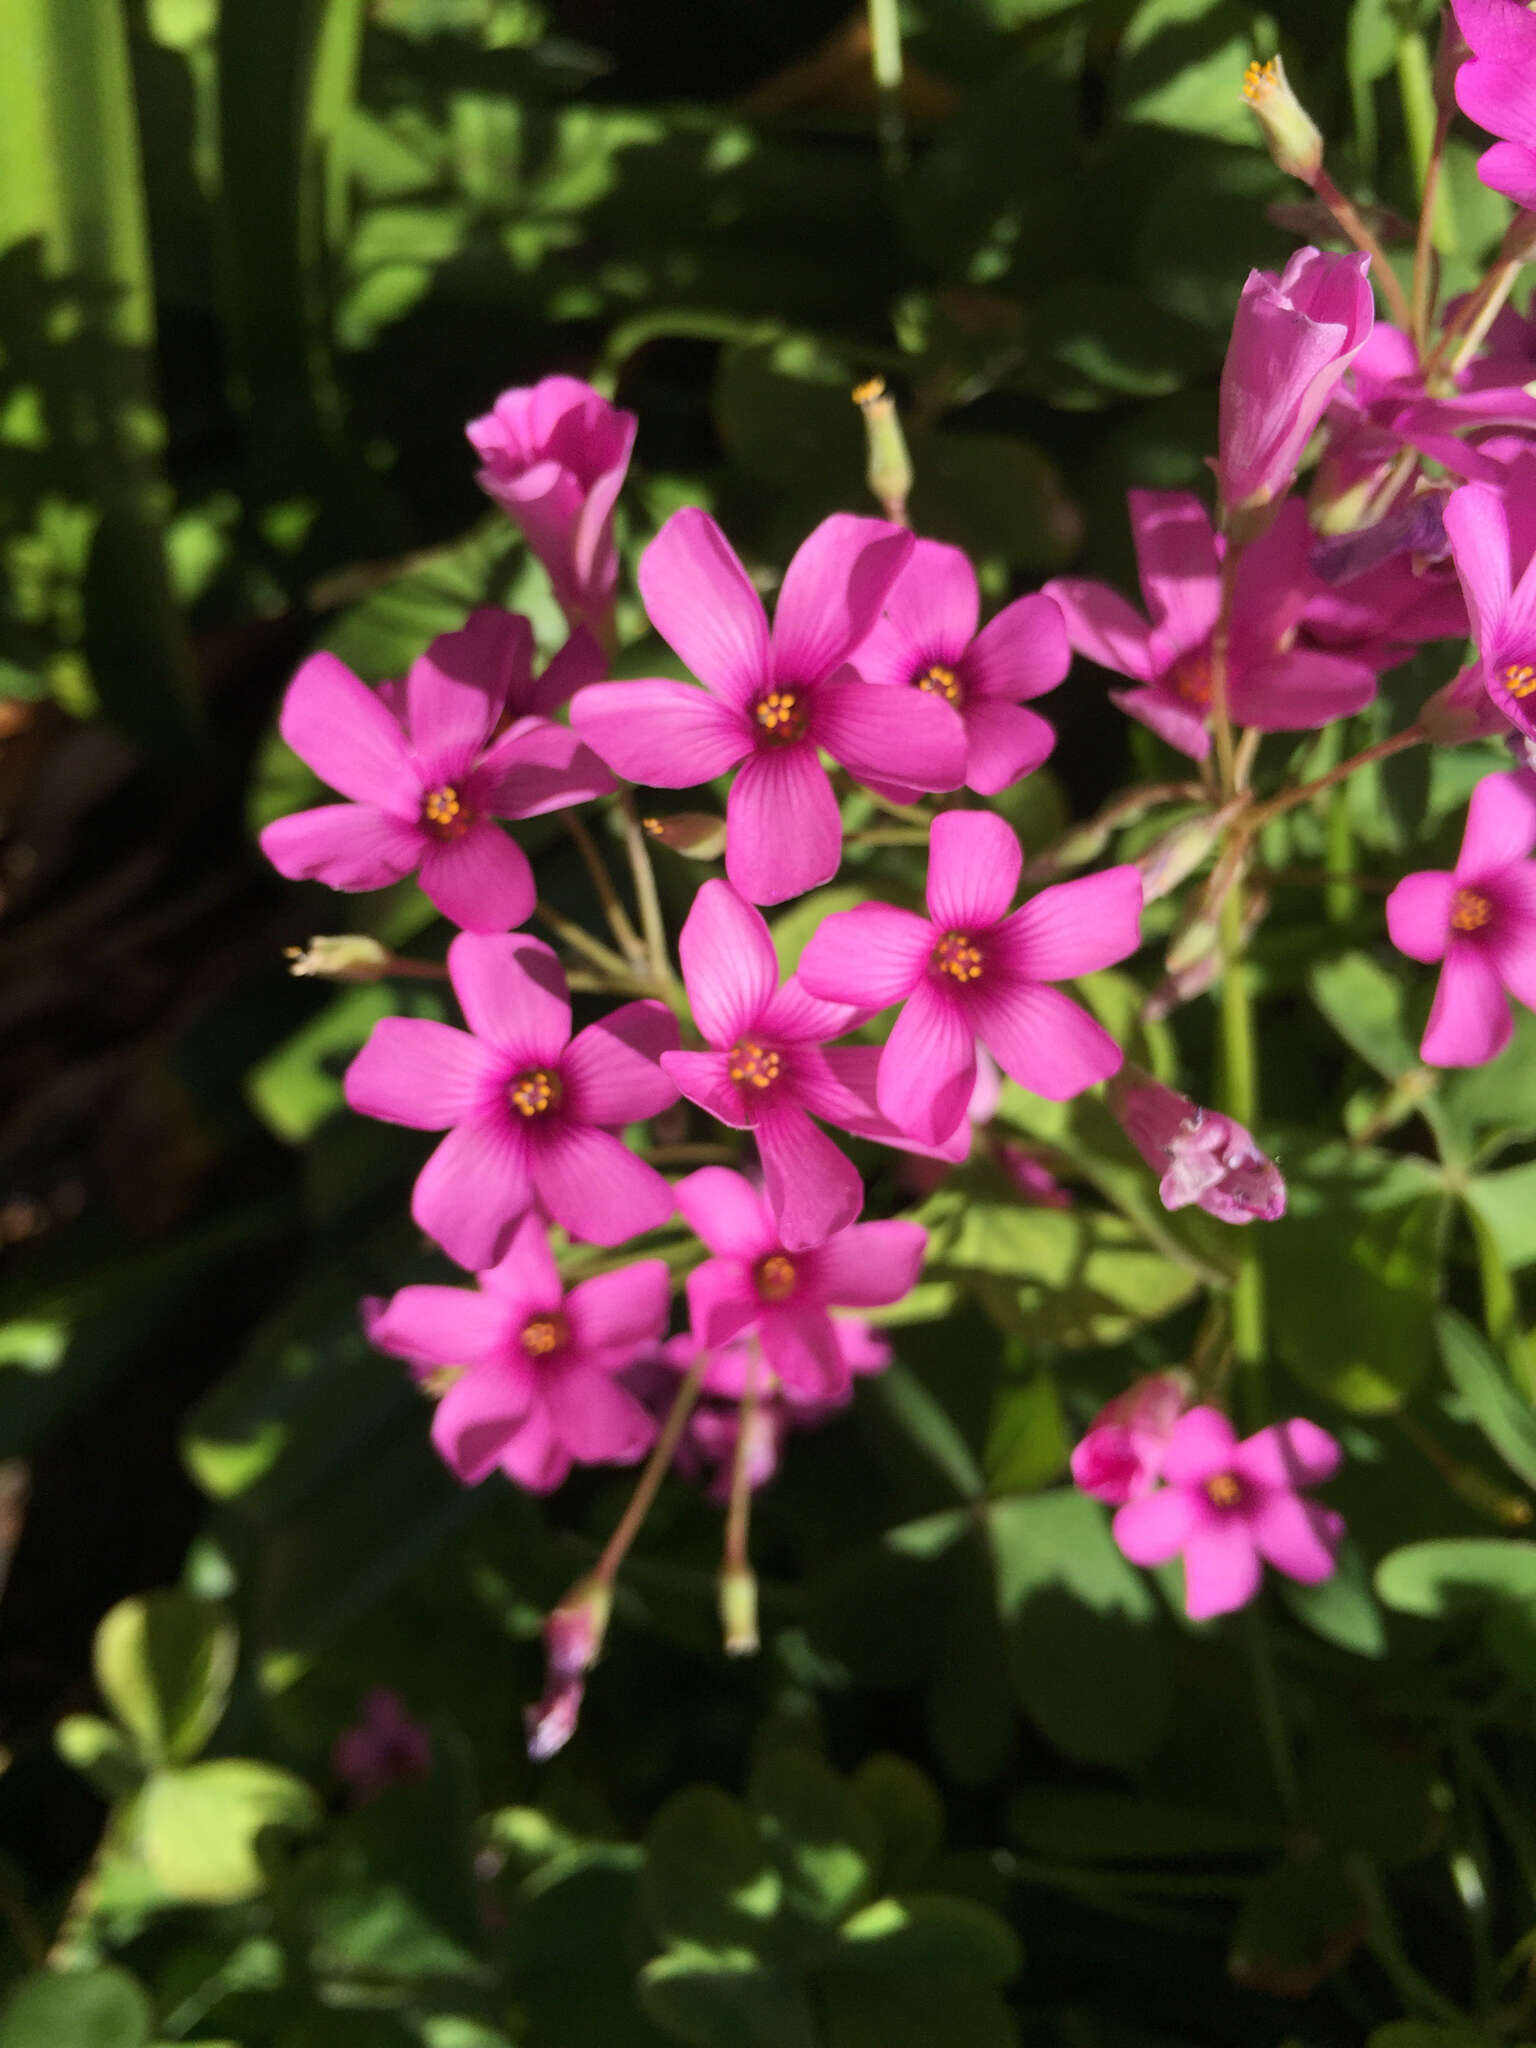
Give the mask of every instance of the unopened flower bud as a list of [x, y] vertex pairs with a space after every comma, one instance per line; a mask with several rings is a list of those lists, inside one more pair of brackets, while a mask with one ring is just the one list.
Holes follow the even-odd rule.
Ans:
[[1278, 54], [1265, 63], [1250, 63], [1242, 81], [1242, 96], [1259, 121], [1270, 156], [1281, 171], [1311, 186], [1321, 168], [1324, 150], [1322, 135], [1298, 100], [1287, 79], [1282, 60]]
[[285, 952], [291, 974], [297, 977], [314, 977], [349, 982], [377, 982], [388, 974], [391, 955], [377, 940], [365, 935], [314, 936], [306, 948], [290, 947]]
[[1170, 1212], [1195, 1203], [1224, 1222], [1239, 1224], [1276, 1220], [1285, 1213], [1286, 1191], [1282, 1175], [1245, 1128], [1220, 1112], [1206, 1109], [1129, 1063], [1108, 1084], [1105, 1102], [1143, 1159], [1160, 1174], [1159, 1197]]
[[1163, 1460], [1176, 1423], [1188, 1405], [1194, 1388], [1188, 1375], [1178, 1369], [1143, 1377], [1102, 1409], [1071, 1454], [1070, 1465], [1074, 1482], [1081, 1491], [1117, 1507], [1151, 1492], [1161, 1477]]
[[1150, 903], [1168, 895], [1201, 866], [1217, 842], [1222, 827], [1215, 815], [1207, 814], [1183, 820], [1158, 839], [1137, 861], [1143, 880], [1143, 902]]
[[1220, 936], [1216, 923], [1210, 917], [1196, 916], [1183, 926], [1169, 945], [1165, 959], [1165, 965], [1170, 974], [1178, 974], [1198, 961], [1219, 952]]
[[1454, 745], [1505, 730], [1506, 723], [1483, 684], [1481, 664], [1474, 662], [1429, 697], [1420, 711], [1417, 722], [1432, 745]]
[[866, 483], [888, 519], [904, 525], [907, 502], [915, 477], [894, 399], [890, 395], [882, 378], [874, 377], [856, 386], [851, 396], [863, 415], [867, 443]]
[[642, 819], [642, 826], [648, 837], [688, 858], [701, 861], [715, 860], [723, 853], [726, 839], [726, 820], [714, 814], [685, 812], [662, 817], [650, 815]]
[[718, 1599], [725, 1651], [730, 1656], [754, 1655], [759, 1651], [757, 1600], [757, 1581], [749, 1565], [728, 1565], [722, 1569], [718, 1582]]
[[533, 1761], [545, 1761], [564, 1746], [576, 1729], [584, 1688], [584, 1679], [600, 1653], [611, 1611], [611, 1588], [607, 1580], [591, 1575], [577, 1582], [545, 1620], [543, 1634], [546, 1653], [546, 1683], [541, 1701], [525, 1710], [528, 1752]]

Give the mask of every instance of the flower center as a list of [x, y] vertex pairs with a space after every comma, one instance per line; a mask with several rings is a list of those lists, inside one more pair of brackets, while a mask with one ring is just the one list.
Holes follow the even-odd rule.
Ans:
[[1501, 670], [1500, 679], [1509, 693], [1516, 698], [1522, 700], [1536, 691], [1536, 665], [1521, 662], [1508, 664]]
[[517, 1075], [509, 1089], [509, 1103], [524, 1118], [533, 1118], [546, 1114], [559, 1106], [564, 1091], [558, 1073], [543, 1069], [529, 1069]]
[[782, 1253], [773, 1253], [760, 1261], [755, 1272], [755, 1285], [761, 1299], [772, 1302], [783, 1301], [793, 1292], [797, 1283], [797, 1273], [793, 1261]]
[[1279, 81], [1276, 62], [1272, 59], [1266, 62], [1254, 60], [1247, 66], [1242, 83], [1242, 92], [1245, 99], [1252, 104], [1262, 104], [1278, 89]]
[[963, 932], [950, 930], [941, 937], [932, 950], [931, 965], [936, 974], [949, 977], [961, 985], [977, 981], [982, 975], [984, 962], [981, 948], [971, 936]]
[[418, 1383], [422, 1390], [432, 1399], [440, 1399], [463, 1377], [468, 1368], [464, 1366], [439, 1366], [426, 1373]]
[[808, 706], [802, 694], [792, 688], [776, 687], [767, 692], [754, 706], [754, 716], [769, 743], [779, 745], [788, 744], [804, 737], [808, 722]]
[[1219, 1508], [1227, 1509], [1235, 1507], [1242, 1497], [1242, 1488], [1238, 1479], [1230, 1473], [1219, 1473], [1208, 1480], [1205, 1487], [1208, 1497]]
[[1212, 680], [1209, 653], [1200, 651], [1183, 657], [1174, 664], [1170, 678], [1174, 692], [1180, 700], [1195, 709], [1203, 711], [1210, 707], [1212, 695]]
[[474, 822], [473, 815], [465, 806], [457, 788], [450, 784], [443, 784], [428, 791], [423, 799], [421, 817], [422, 826], [439, 839], [449, 841], [461, 838]]
[[1469, 888], [1459, 888], [1453, 895], [1450, 921], [1453, 930], [1468, 933], [1480, 930], [1488, 924], [1492, 914], [1492, 906], [1489, 898], [1483, 892]]
[[957, 708], [962, 704], [963, 698], [962, 686], [954, 670], [935, 661], [914, 679], [915, 687], [926, 693], [938, 695]]
[[520, 1339], [523, 1350], [531, 1357], [540, 1358], [548, 1356], [565, 1345], [569, 1338], [569, 1326], [564, 1315], [557, 1311], [532, 1318], [523, 1328]]
[[745, 1039], [738, 1042], [729, 1055], [729, 1075], [734, 1082], [764, 1091], [782, 1078], [783, 1066], [781, 1053], [751, 1040]]

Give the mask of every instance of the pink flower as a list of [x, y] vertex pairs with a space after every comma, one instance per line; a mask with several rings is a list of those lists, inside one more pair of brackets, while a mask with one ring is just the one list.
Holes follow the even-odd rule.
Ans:
[[1489, 775], [1473, 791], [1460, 852], [1453, 872], [1423, 871], [1408, 875], [1390, 894], [1386, 908], [1389, 935], [1397, 949], [1420, 962], [1445, 961], [1419, 1053], [1428, 1065], [1444, 1067], [1477, 1066], [1494, 1058], [1508, 1044], [1513, 1027], [1505, 991], [1528, 1008], [1536, 1008], [1536, 862], [1529, 858], [1536, 843], [1536, 775], [1522, 771]]
[[[523, 713], [541, 709], [602, 667], [594, 642], [575, 635], [536, 685], [531, 676], [531, 633], [524, 619], [486, 609], [472, 614], [464, 629], [438, 637], [412, 666], [396, 712], [385, 693], [373, 691], [331, 654], [317, 653], [300, 666], [286, 693], [278, 725], [283, 739], [324, 781], [352, 801], [308, 810], [277, 820], [261, 833], [261, 848], [276, 868], [290, 879], [316, 879], [345, 892], [383, 888], [419, 868], [420, 885], [440, 911], [467, 930], [498, 933], [529, 918], [536, 892], [527, 857], [492, 820], [535, 816], [606, 793], [614, 784], [598, 760], [568, 729]], [[510, 709], [516, 721], [497, 737], [498, 724]]]
[[1327, 254], [1310, 247], [1296, 251], [1280, 276], [1252, 270], [1240, 299], [1221, 379], [1217, 469], [1219, 496], [1228, 511], [1248, 512], [1272, 503], [1288, 490], [1301, 456], [1338, 383], [1372, 331], [1374, 304], [1368, 277], [1369, 258], [1361, 254]]
[[1303, 1497], [1299, 1489], [1325, 1482], [1339, 1467], [1341, 1448], [1329, 1433], [1302, 1417], [1277, 1424], [1238, 1443], [1228, 1419], [1214, 1408], [1192, 1407], [1176, 1424], [1162, 1457], [1163, 1486], [1126, 1502], [1113, 1517], [1113, 1537], [1126, 1557], [1139, 1566], [1159, 1565], [1183, 1554], [1187, 1612], [1192, 1619], [1205, 1619], [1241, 1608], [1256, 1596], [1265, 1563], [1306, 1585], [1330, 1578], [1345, 1528], [1342, 1516]]
[[1158, 1196], [1170, 1212], [1194, 1204], [1228, 1224], [1276, 1220], [1286, 1211], [1286, 1186], [1279, 1171], [1244, 1127], [1222, 1113], [1204, 1108], [1140, 1070], [1126, 1068], [1108, 1090], [1107, 1104], [1146, 1163], [1161, 1176]]
[[[1051, 725], [1020, 703], [1056, 687], [1067, 674], [1071, 656], [1060, 615], [1048, 596], [1025, 596], [1007, 606], [978, 634], [980, 599], [974, 570], [961, 549], [920, 538], [892, 587], [877, 625], [852, 656], [852, 667], [868, 682], [927, 693], [953, 706], [964, 728], [966, 749], [965, 785], [982, 794], [995, 796], [1041, 765], [1055, 745]], [[889, 785], [881, 792], [906, 802], [917, 791]]]
[[[1210, 751], [1211, 641], [1220, 608], [1220, 577], [1226, 542], [1214, 534], [1207, 513], [1191, 492], [1130, 491], [1128, 501], [1149, 624], [1116, 590], [1088, 579], [1058, 578], [1044, 588], [1060, 607], [1072, 647], [1102, 667], [1134, 679], [1138, 688], [1111, 693], [1113, 701], [1192, 759], [1204, 760]], [[1266, 731], [1309, 730], [1360, 710], [1376, 693], [1376, 672], [1363, 662], [1295, 645], [1296, 633], [1309, 605], [1324, 592], [1309, 566], [1310, 537], [1305, 508], [1298, 500], [1283, 508], [1268, 532], [1246, 546], [1236, 576], [1227, 665], [1227, 703], [1233, 723]]]
[[966, 771], [964, 730], [943, 700], [915, 690], [897, 700], [843, 666], [867, 637], [913, 544], [909, 533], [879, 520], [836, 514], [821, 523], [795, 553], [781, 586], [771, 638], [762, 603], [718, 526], [702, 511], [689, 507], [670, 518], [641, 560], [638, 579], [651, 622], [706, 687], [660, 679], [597, 684], [578, 693], [571, 710], [577, 730], [615, 771], [641, 784], [690, 788], [743, 763], [728, 799], [726, 869], [734, 888], [753, 903], [778, 903], [831, 880], [842, 857], [839, 805], [818, 753], [823, 749], [860, 779], [927, 790], [954, 789]]
[[614, 1128], [655, 1115], [677, 1100], [677, 1088], [659, 1066], [660, 1055], [678, 1045], [678, 1026], [664, 1005], [650, 1000], [625, 1004], [572, 1038], [569, 1001], [560, 967], [549, 947], [529, 937], [459, 935], [448, 948], [449, 976], [470, 1031], [423, 1019], [383, 1018], [347, 1070], [344, 1085], [348, 1104], [362, 1114], [419, 1129], [449, 1131], [414, 1184], [412, 1216], [459, 1263], [476, 1272], [496, 1264], [513, 1225], [537, 1202], [573, 1237], [613, 1245], [657, 1226], [673, 1212], [672, 1189], [613, 1134]]
[[832, 1307], [870, 1308], [901, 1300], [915, 1283], [926, 1245], [926, 1233], [918, 1224], [896, 1219], [852, 1225], [813, 1249], [792, 1251], [784, 1246], [767, 1203], [744, 1177], [723, 1167], [704, 1167], [677, 1183], [678, 1209], [713, 1256], [688, 1275], [687, 1288], [693, 1337], [710, 1350], [749, 1330], [755, 1330], [766, 1363], [791, 1399], [837, 1399], [846, 1390], [851, 1368], [828, 1311]]
[[976, 1080], [978, 1040], [1017, 1083], [1051, 1099], [1066, 1099], [1115, 1072], [1123, 1056], [1111, 1036], [1073, 1001], [1046, 983], [1103, 968], [1132, 954], [1138, 946], [1142, 888], [1139, 871], [1129, 864], [1043, 890], [1019, 911], [1008, 914], [1023, 863], [1017, 838], [1004, 821], [991, 813], [960, 811], [941, 814], [932, 825], [927, 890], [928, 918], [877, 902], [826, 917], [801, 958], [800, 978], [815, 995], [873, 1010], [904, 1003], [879, 1062], [876, 1099], [884, 1116], [927, 1143], [941, 1144], [963, 1122]]
[[1178, 1370], [1143, 1377], [1102, 1409], [1071, 1454], [1071, 1472], [1077, 1488], [1115, 1507], [1150, 1493], [1162, 1476], [1164, 1457], [1177, 1422], [1189, 1403], [1189, 1377]]
[[1511, 198], [1519, 207], [1536, 210], [1536, 23], [1520, 0], [1452, 0], [1455, 18], [1473, 54], [1455, 74], [1456, 102], [1474, 123], [1502, 139], [1479, 158], [1478, 175], [1484, 185]]
[[643, 1455], [655, 1436], [654, 1420], [616, 1377], [660, 1340], [669, 1313], [669, 1274], [662, 1260], [643, 1260], [579, 1283], [564, 1293], [542, 1224], [531, 1214], [518, 1225], [502, 1261], [477, 1276], [477, 1288], [410, 1285], [364, 1316], [370, 1343], [407, 1361], [426, 1379], [445, 1369], [462, 1368], [436, 1404], [432, 1439], [443, 1460], [465, 1485], [478, 1485], [496, 1466], [526, 1490], [542, 1493], [559, 1486], [574, 1463], [627, 1465]]
[[1483, 684], [1494, 707], [1527, 737], [1536, 738], [1536, 455], [1534, 451], [1512, 465], [1501, 488], [1485, 482], [1469, 482], [1452, 494], [1443, 517], [1471, 620]]
[[681, 935], [679, 950], [693, 1017], [711, 1051], [665, 1053], [661, 1064], [685, 1095], [731, 1128], [752, 1130], [762, 1164], [767, 1197], [784, 1244], [793, 1251], [818, 1243], [855, 1220], [863, 1203], [863, 1181], [849, 1160], [811, 1121], [814, 1115], [851, 1132], [903, 1146], [903, 1136], [879, 1114], [875, 1100], [878, 1047], [826, 1047], [861, 1019], [860, 1010], [812, 997], [792, 975], [780, 989], [776, 954], [764, 918], [723, 880], [709, 880], [700, 888]]
[[400, 1695], [387, 1687], [371, 1689], [364, 1698], [358, 1720], [338, 1734], [331, 1753], [333, 1767], [359, 1805], [392, 1785], [425, 1775], [431, 1768], [432, 1748], [429, 1730], [410, 1716]]
[[491, 412], [469, 423], [465, 432], [483, 462], [476, 481], [515, 521], [551, 578], [557, 600], [571, 622], [588, 621], [600, 632], [607, 631], [619, 566], [613, 536], [613, 513], [634, 446], [636, 416], [615, 408], [589, 385], [568, 376], [549, 376], [533, 386], [510, 389], [499, 396]]

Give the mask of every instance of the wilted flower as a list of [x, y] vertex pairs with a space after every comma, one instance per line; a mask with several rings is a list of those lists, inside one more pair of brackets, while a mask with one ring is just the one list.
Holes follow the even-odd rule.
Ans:
[[543, 1635], [546, 1654], [546, 1684], [541, 1701], [525, 1710], [528, 1752], [534, 1762], [546, 1761], [566, 1744], [575, 1730], [584, 1693], [584, 1680], [600, 1654], [611, 1610], [611, 1589], [607, 1580], [593, 1574], [575, 1584], [545, 1620]]
[[1195, 1204], [1225, 1222], [1236, 1224], [1276, 1220], [1285, 1213], [1286, 1191], [1282, 1175], [1245, 1128], [1227, 1115], [1201, 1106], [1137, 1068], [1127, 1067], [1110, 1083], [1107, 1104], [1147, 1164], [1160, 1175], [1159, 1194], [1164, 1207], [1171, 1211]]

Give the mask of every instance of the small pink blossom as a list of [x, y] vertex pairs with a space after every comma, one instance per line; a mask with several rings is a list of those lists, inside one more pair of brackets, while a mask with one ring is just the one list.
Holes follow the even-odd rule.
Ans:
[[1019, 911], [1008, 914], [1023, 864], [1019, 841], [1003, 819], [987, 812], [957, 811], [940, 814], [931, 828], [926, 917], [876, 902], [826, 917], [802, 956], [799, 978], [813, 994], [871, 1011], [903, 1003], [878, 1065], [877, 1098], [882, 1115], [928, 1144], [941, 1144], [963, 1124], [976, 1082], [978, 1041], [1018, 1084], [1053, 1100], [1067, 1099], [1117, 1070], [1122, 1052], [1102, 1026], [1050, 983], [1125, 960], [1140, 945], [1141, 877], [1129, 864], [1043, 890]]
[[1445, 510], [1445, 524], [1472, 623], [1480, 679], [1495, 709], [1524, 736], [1536, 739], [1536, 452], [1528, 452], [1511, 466], [1504, 484], [1497, 488], [1486, 482], [1470, 482], [1454, 492]]
[[526, 921], [534, 908], [535, 888], [527, 856], [493, 820], [535, 816], [605, 794], [613, 779], [575, 734], [540, 714], [602, 669], [600, 653], [586, 635], [574, 636], [536, 685], [531, 670], [532, 633], [522, 618], [484, 608], [455, 633], [439, 636], [412, 666], [403, 688], [375, 692], [328, 652], [303, 662], [286, 692], [278, 727], [284, 740], [317, 775], [350, 801], [295, 813], [266, 826], [260, 841], [265, 856], [289, 879], [316, 879], [344, 892], [383, 888], [418, 869], [421, 887], [441, 912], [468, 931], [499, 932]]
[[1140, 1070], [1126, 1068], [1111, 1084], [1107, 1104], [1146, 1163], [1160, 1175], [1159, 1197], [1170, 1212], [1195, 1204], [1228, 1224], [1277, 1220], [1286, 1210], [1286, 1186], [1279, 1171], [1243, 1126], [1220, 1112], [1204, 1108]]
[[679, 1026], [664, 1005], [648, 999], [623, 1005], [573, 1037], [564, 976], [550, 948], [529, 937], [460, 934], [447, 949], [450, 978], [469, 1031], [426, 1019], [383, 1018], [348, 1068], [344, 1083], [347, 1102], [359, 1113], [417, 1129], [449, 1131], [415, 1182], [411, 1214], [457, 1262], [476, 1272], [493, 1266], [506, 1248], [509, 1232], [536, 1202], [572, 1236], [614, 1245], [662, 1223], [673, 1211], [669, 1183], [614, 1136], [615, 1129], [658, 1114], [677, 1100], [677, 1088], [658, 1063], [662, 1053], [677, 1048]]
[[1171, 1371], [1143, 1377], [1103, 1407], [1071, 1454], [1071, 1476], [1080, 1490], [1117, 1507], [1151, 1492], [1161, 1478], [1165, 1453], [1177, 1422], [1188, 1406], [1191, 1384], [1184, 1372]]
[[766, 1200], [743, 1176], [721, 1167], [704, 1167], [676, 1184], [677, 1207], [713, 1256], [688, 1275], [687, 1288], [693, 1339], [712, 1351], [747, 1331], [755, 1331], [766, 1364], [792, 1400], [837, 1400], [846, 1392], [852, 1367], [829, 1312], [832, 1307], [869, 1308], [900, 1301], [914, 1286], [926, 1246], [926, 1232], [917, 1224], [899, 1219], [855, 1224], [811, 1249], [791, 1251], [784, 1245]]
[[1472, 53], [1472, 61], [1462, 63], [1455, 76], [1455, 97], [1462, 111], [1478, 125], [1501, 139], [1478, 159], [1478, 176], [1484, 185], [1507, 196], [1523, 209], [1536, 209], [1536, 22], [1520, 0], [1451, 0], [1456, 21]]
[[367, 1335], [376, 1348], [408, 1361], [423, 1380], [457, 1372], [433, 1411], [432, 1439], [444, 1461], [465, 1485], [477, 1485], [498, 1467], [521, 1488], [542, 1494], [558, 1486], [576, 1464], [629, 1464], [644, 1454], [655, 1436], [654, 1420], [618, 1377], [663, 1336], [669, 1309], [669, 1276], [662, 1260], [645, 1260], [584, 1280], [565, 1293], [541, 1223], [527, 1215], [500, 1263], [478, 1275], [476, 1289], [416, 1284], [364, 1309]]
[[1445, 961], [1420, 1050], [1425, 1064], [1442, 1067], [1477, 1066], [1495, 1058], [1509, 1042], [1513, 1027], [1507, 996], [1536, 1009], [1536, 862], [1529, 857], [1536, 846], [1536, 774], [1519, 771], [1486, 776], [1473, 792], [1460, 853], [1453, 871], [1421, 871], [1405, 877], [1390, 894], [1386, 907], [1388, 931], [1396, 948], [1419, 962]]
[[823, 521], [795, 553], [782, 581], [771, 635], [761, 600], [717, 524], [700, 510], [688, 508], [671, 517], [641, 559], [639, 581], [650, 620], [704, 687], [674, 680], [646, 679], [592, 685], [576, 695], [572, 723], [610, 768], [634, 781], [664, 788], [691, 788], [740, 765], [727, 802], [726, 872], [733, 886], [752, 903], [775, 904], [831, 880], [841, 860], [842, 832], [838, 801], [819, 756], [823, 750], [861, 780], [929, 791], [956, 788], [965, 774], [965, 732], [943, 699], [916, 690], [897, 698], [847, 668], [848, 657], [869, 635], [913, 544], [910, 533], [877, 519], [837, 514]]
[[465, 432], [483, 463], [476, 481], [515, 521], [550, 576], [558, 602], [572, 623], [588, 622], [601, 634], [608, 630], [619, 565], [613, 535], [613, 515], [632, 452], [637, 423], [634, 414], [615, 408], [590, 386], [572, 377], [558, 375], [502, 393], [489, 413], [469, 423]]
[[423, 1776], [431, 1769], [432, 1747], [429, 1730], [410, 1716], [400, 1695], [388, 1687], [371, 1689], [363, 1699], [358, 1720], [337, 1735], [331, 1754], [333, 1767], [357, 1803], [364, 1803], [392, 1785]]
[[1331, 1479], [1341, 1460], [1341, 1447], [1329, 1433], [1303, 1417], [1280, 1423], [1238, 1442], [1228, 1419], [1213, 1407], [1190, 1408], [1177, 1422], [1162, 1455], [1162, 1486], [1132, 1498], [1115, 1513], [1112, 1534], [1131, 1563], [1155, 1567], [1183, 1555], [1186, 1611], [1192, 1619], [1205, 1619], [1241, 1608], [1258, 1594], [1264, 1563], [1304, 1584], [1316, 1584], [1332, 1576], [1345, 1525], [1340, 1514], [1305, 1498], [1301, 1490]]

